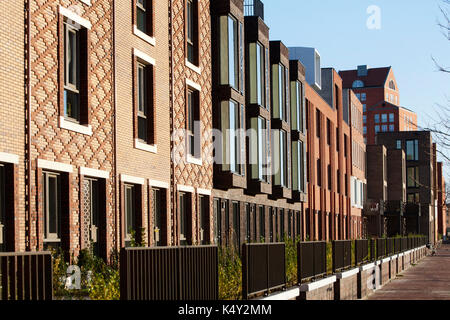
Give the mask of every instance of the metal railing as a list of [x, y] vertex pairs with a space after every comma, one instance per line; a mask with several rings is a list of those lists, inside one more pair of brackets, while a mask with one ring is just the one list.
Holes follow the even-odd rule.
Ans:
[[386, 256], [390, 256], [394, 254], [395, 253], [394, 242], [394, 238], [387, 238], [386, 241]]
[[332, 255], [333, 273], [338, 272], [351, 267], [352, 263], [352, 251], [351, 253], [352, 241], [350, 240], [338, 240], [336, 241], [332, 241]]
[[29, 252], [25, 253], [0, 253], [0, 300], [53, 300], [53, 267], [52, 256], [50, 252]]
[[121, 300], [218, 300], [218, 246], [199, 246], [197, 247], [175, 247], [153, 248], [122, 248], [120, 259], [120, 284]]
[[243, 256], [242, 257], [242, 286], [244, 299], [248, 299], [252, 295], [264, 292], [267, 294], [272, 290], [286, 286], [285, 243], [250, 244], [245, 243], [242, 247]]
[[376, 249], [375, 260], [377, 260], [386, 256], [386, 239], [382, 238], [380, 238], [375, 240], [376, 245]]
[[355, 262], [356, 266], [357, 266], [369, 261], [369, 240], [355, 240]]
[[297, 256], [298, 262], [298, 277], [299, 283], [309, 279], [314, 279], [326, 275], [327, 271], [326, 242], [323, 241], [319, 242], [299, 242], [297, 248], [298, 252]]

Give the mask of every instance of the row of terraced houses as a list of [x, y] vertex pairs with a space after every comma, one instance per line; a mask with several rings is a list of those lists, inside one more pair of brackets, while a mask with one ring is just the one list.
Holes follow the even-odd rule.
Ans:
[[[384, 111], [377, 131], [405, 130], [406, 115], [413, 131], [417, 119], [413, 112], [401, 107], [392, 68], [370, 69], [363, 66], [354, 71], [338, 72], [332, 68], [321, 68], [319, 51], [303, 47], [288, 48], [280, 41], [271, 41], [269, 27], [265, 24], [263, 4], [259, 1], [227, 0], [27, 0], [0, 2], [0, 61], [0, 244], [3, 251], [41, 250], [57, 247], [75, 255], [92, 244], [97, 254], [105, 258], [114, 250], [138, 241], [150, 246], [222, 244], [280, 240], [283, 236], [325, 240], [359, 238], [363, 233], [362, 212], [366, 197], [366, 142], [375, 138], [373, 115], [381, 102], [389, 104], [389, 111]], [[364, 84], [358, 77], [374, 73], [367, 92], [380, 89], [367, 108]], [[384, 130], [386, 116], [394, 127]]]

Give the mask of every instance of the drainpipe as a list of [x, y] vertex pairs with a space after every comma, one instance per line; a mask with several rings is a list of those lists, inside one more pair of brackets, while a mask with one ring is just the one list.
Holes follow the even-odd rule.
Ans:
[[31, 24], [30, 22], [31, 18], [31, 0], [27, 0], [25, 9], [26, 13], [26, 38], [25, 42], [26, 54], [25, 56], [27, 72], [25, 82], [26, 89], [25, 98], [27, 106], [26, 114], [27, 114], [26, 134], [27, 138], [26, 145], [26, 156], [25, 163], [27, 180], [26, 178], [27, 197], [26, 214], [26, 230], [29, 234], [24, 236], [28, 241], [26, 239], [26, 250], [31, 252], [31, 228], [32, 224], [31, 219], [31, 205], [32, 197], [31, 193], [32, 191], [31, 182], [32, 168], [31, 145], [31, 28], [30, 30]]

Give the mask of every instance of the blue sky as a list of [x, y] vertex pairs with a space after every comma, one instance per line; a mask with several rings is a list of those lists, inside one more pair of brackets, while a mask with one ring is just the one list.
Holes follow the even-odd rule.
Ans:
[[[436, 22], [442, 17], [439, 8], [440, 0], [263, 0], [265, 7], [265, 21], [270, 28], [270, 40], [281, 40], [287, 46], [307, 46], [317, 48], [321, 55], [322, 67], [333, 67], [337, 70], [355, 69], [357, 65], [366, 64], [370, 67], [392, 66], [398, 83], [402, 105], [417, 112], [420, 126], [424, 126], [430, 122], [438, 103], [443, 104], [450, 95], [450, 76], [437, 71], [432, 56], [446, 66], [450, 66], [449, 41], [445, 39]], [[368, 6], [377, 5], [381, 11], [381, 28], [377, 30], [367, 28], [367, 21], [370, 16], [367, 12]]]

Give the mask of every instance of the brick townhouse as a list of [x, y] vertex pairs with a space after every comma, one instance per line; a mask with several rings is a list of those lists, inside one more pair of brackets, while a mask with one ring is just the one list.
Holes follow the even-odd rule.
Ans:
[[[281, 240], [283, 236], [330, 240], [356, 237], [361, 233], [358, 194], [353, 201], [350, 181], [364, 184], [363, 147], [360, 134], [362, 108], [351, 91], [344, 94], [342, 80], [334, 69], [310, 68], [309, 61], [297, 57], [280, 41], [270, 41], [262, 4], [235, 0], [110, 1], [106, 0], [27, 0], [22, 3], [9, 1], [0, 3], [2, 20], [7, 22], [0, 28], [3, 66], [0, 70], [0, 133], [0, 250], [5, 251], [42, 250], [59, 247], [69, 256], [91, 247], [97, 255], [107, 258], [116, 250], [129, 245], [133, 239], [151, 246], [243, 243]], [[322, 88], [308, 81], [311, 73], [324, 79]], [[351, 140], [358, 142], [359, 148], [352, 147]]]

